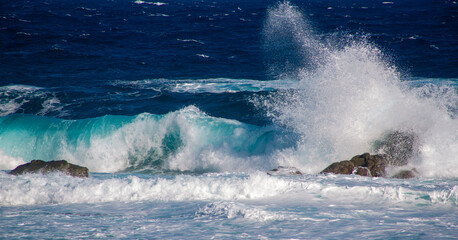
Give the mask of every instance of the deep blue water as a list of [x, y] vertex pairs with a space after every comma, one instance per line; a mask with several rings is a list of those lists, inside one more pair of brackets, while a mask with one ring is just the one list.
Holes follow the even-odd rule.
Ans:
[[[0, 0], [0, 171], [0, 238], [120, 238], [124, 239], [155, 238], [279, 239], [283, 238], [344, 239], [361, 238], [406, 239], [454, 239], [457, 231], [458, 123], [458, 4], [455, 0], [310, 1], [222, 1], [60, 0], [13, 1]], [[375, 143], [394, 130], [416, 136], [408, 166], [388, 168], [386, 178], [317, 174], [328, 165], [364, 152], [379, 153]], [[63, 159], [90, 168], [91, 178], [81, 179], [57, 174], [12, 176], [5, 172], [33, 159]], [[297, 167], [305, 174], [300, 176], [270, 176], [264, 173], [280, 165]], [[417, 178], [406, 180], [387, 178], [397, 171], [413, 168], [418, 172]]]
[[[151, 79], [199, 79], [218, 78], [269, 80], [277, 78], [278, 72], [269, 71], [268, 65], [280, 65], [288, 60], [295, 69], [299, 65], [297, 53], [292, 49], [273, 54], [265, 50], [263, 27], [266, 20], [266, 9], [275, 5], [277, 1], [162, 1], [166, 4], [151, 4], [127, 0], [117, 1], [4, 1], [0, 10], [0, 85], [31, 85], [50, 89], [48, 93], [56, 96], [68, 111], [65, 118], [82, 118], [102, 116], [106, 114], [133, 115], [144, 112], [160, 114], [194, 104], [213, 115], [260, 124], [266, 124], [246, 102], [247, 93], [209, 95], [160, 93], [151, 90], [135, 91], [107, 84], [117, 80], [128, 81]], [[401, 1], [393, 3], [384, 1], [312, 1], [293, 2], [307, 18], [317, 35], [326, 41], [335, 41], [349, 35], [366, 35], [369, 42], [382, 50], [387, 59], [398, 67], [399, 71], [408, 77], [453, 78], [458, 77], [458, 34], [457, 5], [452, 1]], [[37, 114], [41, 99], [33, 99], [15, 112]], [[238, 110], [228, 114], [219, 109], [227, 104], [232, 109], [236, 104]], [[127, 102], [125, 95], [134, 93], [139, 95]], [[50, 116], [60, 116], [55, 111]], [[158, 96], [153, 99], [144, 99], [152, 96]]]

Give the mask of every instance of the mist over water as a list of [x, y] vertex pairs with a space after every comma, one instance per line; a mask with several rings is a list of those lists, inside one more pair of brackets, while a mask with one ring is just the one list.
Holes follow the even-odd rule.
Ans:
[[309, 173], [316, 173], [332, 162], [347, 159], [364, 152], [374, 152], [374, 142], [382, 138], [385, 133], [396, 131], [411, 132], [418, 137], [418, 152], [409, 161], [409, 167], [415, 167], [423, 176], [450, 177], [458, 177], [458, 121], [456, 117], [457, 103], [457, 89], [453, 86], [442, 86], [424, 85], [420, 87], [410, 87], [401, 81], [400, 72], [387, 59], [383, 52], [363, 36], [347, 36], [344, 40], [337, 42], [321, 40], [314, 34], [311, 25], [298, 8], [286, 1], [269, 10], [264, 32], [267, 55], [275, 57], [273, 71], [284, 70], [276, 75], [280, 77], [293, 77], [299, 82], [297, 89], [275, 92], [266, 97], [257, 98], [253, 102], [260, 108], [265, 110], [274, 123], [293, 130], [302, 137], [295, 147], [285, 151], [280, 151], [277, 157], [279, 164], [294, 165]]
[[[26, 1], [2, 1], [0, 16], [0, 188], [0, 239], [44, 238], [49, 239], [150, 239], [446, 239], [456, 239], [458, 200], [458, 93], [456, 21], [456, 1], [280, 1], [174, 1], [106, 0]], [[385, 177], [367, 177], [354, 174], [318, 174], [328, 165], [366, 152], [386, 154], [390, 164]], [[56, 173], [12, 175], [8, 171], [33, 159], [62, 160], [90, 169], [89, 177], [82, 178]], [[418, 175], [410, 179], [397, 179], [391, 175], [416, 168]], [[280, 166], [295, 166], [302, 174]]]
[[[0, 88], [0, 169], [11, 169], [19, 164], [35, 159], [66, 159], [74, 163], [84, 165], [96, 172], [189, 172], [193, 173], [266, 171], [280, 165], [295, 166], [305, 173], [316, 174], [333, 162], [343, 160], [364, 152], [383, 153], [375, 144], [391, 132], [405, 132], [415, 136], [415, 148], [409, 158], [408, 169], [416, 168], [423, 177], [458, 177], [458, 131], [457, 108], [458, 96], [456, 84], [425, 82], [403, 76], [387, 55], [364, 34], [318, 34], [313, 24], [299, 7], [285, 1], [268, 8], [261, 33], [266, 70], [275, 80], [267, 81], [228, 78], [116, 80], [95, 83], [87, 86], [50, 88], [21, 85], [13, 85]], [[258, 124], [251, 124], [237, 119], [247, 119]], [[217, 118], [214, 113], [226, 114]], [[177, 41], [189, 45], [189, 41]]]
[[315, 68], [318, 63], [322, 62], [327, 50], [325, 46], [320, 42], [318, 36], [313, 33], [313, 29], [311, 25], [296, 6], [287, 1], [283, 1], [268, 9], [263, 31], [263, 49], [268, 72], [275, 77], [280, 78], [298, 78], [298, 69], [304, 68], [311, 69]]

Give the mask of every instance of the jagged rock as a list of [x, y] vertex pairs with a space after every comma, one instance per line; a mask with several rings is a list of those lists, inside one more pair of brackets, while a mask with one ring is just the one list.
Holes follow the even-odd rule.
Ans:
[[418, 172], [414, 169], [410, 170], [403, 170], [392, 176], [392, 178], [406, 179], [411, 178], [415, 178], [417, 176]]
[[392, 131], [387, 134], [380, 140], [375, 141], [373, 145], [376, 152], [381, 152], [385, 154], [388, 161], [390, 165], [395, 166], [402, 166], [407, 164], [409, 160], [418, 152], [418, 137], [414, 133], [406, 131]]
[[293, 167], [289, 167], [279, 166], [279, 167], [267, 172], [268, 175], [302, 175], [302, 174], [297, 168]]
[[371, 176], [371, 174], [370, 170], [366, 167], [364, 167], [358, 166], [355, 173], [356, 175], [365, 176]]
[[350, 161], [356, 166], [361, 166], [365, 165], [365, 157], [360, 157], [365, 155], [363, 154], [364, 155], [359, 155], [353, 157], [353, 159], [352, 157]]
[[17, 175], [29, 173], [40, 173], [45, 174], [53, 172], [61, 172], [67, 175], [78, 177], [88, 177], [88, 172], [89, 172], [88, 168], [79, 166], [77, 165], [71, 164], [64, 160], [46, 162], [42, 160], [32, 160], [32, 162], [21, 165], [17, 167], [13, 170], [9, 172], [10, 174]]
[[380, 177], [385, 175], [385, 169], [388, 163], [384, 155], [371, 155], [368, 153], [363, 153], [365, 154], [355, 156], [348, 161], [348, 160], [343, 161], [334, 163], [329, 166], [320, 173], [348, 174], [355, 173], [362, 176], [367, 176]]
[[355, 167], [355, 166], [351, 161], [345, 160], [346, 161], [336, 162], [334, 163], [329, 166], [322, 171], [321, 173], [325, 173], [344, 174], [352, 174]]
[[373, 177], [380, 177], [385, 176], [385, 169], [388, 164], [388, 162], [384, 156], [382, 155], [372, 155], [368, 154], [364, 156], [365, 158], [365, 162], [366, 164], [362, 166], [369, 168], [370, 172]]

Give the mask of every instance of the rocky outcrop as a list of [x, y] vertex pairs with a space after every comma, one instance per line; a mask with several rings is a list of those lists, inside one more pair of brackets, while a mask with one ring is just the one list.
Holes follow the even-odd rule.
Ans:
[[371, 155], [368, 153], [363, 153], [365, 154], [355, 156], [350, 160], [355, 166], [356, 167], [361, 167], [366, 168], [369, 172], [369, 176], [378, 177], [385, 176], [385, 168], [387, 167], [388, 163], [388, 162], [385, 155]]
[[[372, 155], [368, 153], [363, 153], [365, 154], [355, 156], [349, 160], [338, 162], [333, 163], [323, 170], [321, 173], [346, 174], [353, 174], [363, 176], [382, 177], [386, 177], [386, 169], [390, 163], [386, 155]], [[409, 178], [413, 178], [418, 176], [418, 172], [414, 169], [410, 170], [403, 170], [390, 177], [394, 178], [405, 179]]]
[[268, 175], [302, 175], [302, 174], [297, 168], [293, 167], [289, 167], [279, 166], [279, 167], [267, 172]]
[[321, 173], [325, 173], [344, 174], [352, 174], [355, 167], [353, 163], [351, 161], [345, 160], [346, 161], [337, 162], [333, 163], [321, 172]]
[[[397, 130], [386, 133], [381, 139], [374, 142], [373, 145], [373, 150], [381, 154], [372, 155], [368, 153], [355, 156], [349, 160], [333, 163], [320, 173], [349, 174], [354, 174], [364, 176], [383, 177], [381, 176], [386, 176], [385, 168], [389, 166], [395, 166], [395, 167], [407, 165], [410, 159], [414, 157], [418, 152], [418, 136], [412, 132], [408, 131], [401, 131]], [[392, 176], [395, 178], [410, 178], [415, 177], [419, 174], [414, 170], [408, 171], [402, 171]]]
[[21, 165], [17, 167], [13, 170], [9, 172], [10, 174], [17, 175], [29, 173], [38, 173], [45, 174], [55, 172], [61, 172], [67, 175], [77, 177], [88, 177], [89, 173], [88, 168], [72, 164], [64, 160], [56, 161], [51, 161], [47, 162], [42, 160], [32, 160], [32, 162]]
[[324, 169], [321, 173], [347, 174], [355, 174], [363, 176], [367, 176], [380, 177], [385, 176], [385, 169], [388, 164], [388, 162], [384, 156], [385, 155], [371, 155], [368, 153], [363, 153], [365, 154], [355, 156], [349, 160], [342, 161], [340, 162], [336, 162]]

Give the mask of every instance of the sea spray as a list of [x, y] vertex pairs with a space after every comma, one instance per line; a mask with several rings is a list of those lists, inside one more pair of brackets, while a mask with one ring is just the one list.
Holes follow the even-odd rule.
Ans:
[[[292, 58], [304, 65], [297, 66], [292, 75], [288, 55], [278, 63], [277, 69], [287, 69], [287, 76], [296, 76], [299, 83], [296, 89], [271, 93], [268, 97], [255, 98], [253, 102], [270, 116], [274, 123], [292, 130], [300, 135], [301, 139], [294, 148], [278, 152], [276, 157], [279, 164], [294, 165], [309, 173], [315, 173], [331, 162], [350, 158], [354, 155], [373, 150], [373, 143], [391, 131], [402, 131], [411, 132], [419, 138], [419, 154], [409, 160], [412, 167], [416, 167], [423, 176], [454, 177], [458, 175], [458, 121], [456, 117], [456, 101], [457, 91], [453, 88], [447, 91], [448, 99], [435, 92], [434, 88], [429, 88], [428, 96], [419, 93], [418, 89], [411, 89], [402, 84], [400, 75], [395, 66], [386, 61], [384, 54], [365, 37], [357, 38], [350, 35], [343, 46], [341, 42], [328, 44], [317, 42], [317, 38], [310, 29], [310, 25], [297, 8], [285, 1], [269, 11], [264, 30], [267, 45], [278, 36], [288, 36], [289, 44], [300, 48]], [[272, 41], [272, 47], [265, 47], [276, 49], [280, 41]]]
[[260, 169], [268, 169], [276, 166], [269, 158], [271, 153], [280, 149], [289, 147], [294, 140], [290, 137], [286, 137], [273, 127], [260, 127], [242, 123], [238, 121], [212, 117], [204, 113], [194, 106], [190, 106], [164, 115], [157, 115], [145, 113], [134, 116], [117, 116], [109, 115], [97, 118], [76, 120], [65, 120], [38, 116], [24, 115], [12, 115], [0, 118], [0, 148], [3, 152], [1, 156], [3, 169], [14, 169], [13, 163], [19, 163], [23, 160], [41, 159], [48, 160], [65, 159], [72, 163], [88, 167], [92, 172], [145, 171], [182, 171], [199, 173], [213, 171], [250, 171]]
[[[287, 4], [260, 0], [236, 1], [147, 1], [69, 1], [36, 0], [32, 1], [2, 1], [0, 19], [1, 58], [0, 73], [0, 239], [139, 239], [457, 239], [458, 177], [452, 173], [456, 167], [452, 149], [456, 149], [457, 87], [456, 1], [292, 1]], [[365, 151], [404, 152], [391, 147], [392, 139], [400, 139], [410, 164], [401, 168], [414, 169], [423, 174], [411, 179], [349, 175], [319, 174], [330, 161], [343, 160]], [[49, 160], [65, 159], [92, 169], [90, 177], [82, 179], [59, 174], [29, 174], [14, 176], [5, 171], [34, 158]], [[345, 151], [346, 139], [355, 150], [340, 159], [328, 159]], [[306, 174], [284, 175], [294, 167]], [[262, 62], [262, 44], [266, 52], [266, 67]], [[246, 100], [259, 99], [257, 109]], [[346, 125], [358, 133], [351, 138]], [[294, 19], [298, 24], [292, 28], [286, 24]], [[269, 39], [269, 22], [275, 29]], [[266, 174], [273, 168], [279, 169], [275, 175]], [[271, 13], [285, 18], [278, 22]], [[433, 159], [427, 167], [422, 159]], [[387, 50], [395, 62], [386, 57]]]
[[278, 78], [286, 78], [297, 77], [297, 70], [300, 68], [314, 68], [318, 63], [324, 60], [320, 58], [326, 54], [321, 53], [327, 50], [313, 32], [313, 28], [302, 14], [298, 8], [287, 1], [284, 1], [268, 9], [263, 31], [263, 47], [266, 65], [270, 74]]
[[[457, 177], [457, 90], [455, 82], [448, 84], [443, 79], [436, 81], [409, 79], [402, 81], [399, 72], [380, 49], [362, 34], [337, 41], [316, 34], [311, 23], [298, 8], [285, 1], [268, 9], [263, 32], [267, 66], [278, 80], [269, 81], [223, 78], [175, 79], [113, 80], [77, 87], [47, 88], [19, 85], [13, 85], [0, 88], [0, 155], [0, 168], [11, 169], [20, 164], [33, 159], [55, 160], [63, 159], [89, 167], [91, 171], [102, 172], [172, 171], [197, 173], [210, 172], [268, 170], [278, 166], [295, 166], [305, 173], [317, 174], [331, 162], [343, 160], [367, 151], [377, 151], [376, 143], [389, 133], [398, 131], [412, 133], [417, 139], [415, 152], [409, 160], [409, 169], [414, 167], [424, 176]], [[225, 105], [226, 100], [245, 101], [245, 96], [252, 97], [259, 111], [249, 109], [247, 120], [264, 113], [272, 119], [273, 126], [256, 126], [233, 120], [245, 114], [243, 106]], [[221, 99], [215, 106], [227, 112], [226, 118], [215, 118], [192, 105], [208, 107], [216, 99]], [[77, 120], [50, 118], [65, 115]], [[243, 91], [243, 97], [232, 95]], [[46, 117], [19, 114], [28, 113]]]

